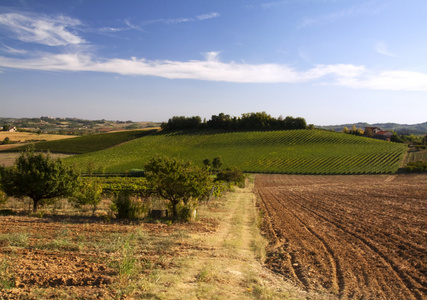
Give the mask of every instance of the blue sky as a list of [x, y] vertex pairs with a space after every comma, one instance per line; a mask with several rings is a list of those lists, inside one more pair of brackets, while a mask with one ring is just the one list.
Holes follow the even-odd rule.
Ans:
[[304, 117], [309, 124], [324, 125], [361, 122], [393, 122], [411, 124], [427, 122], [427, 0], [287, 0], [283, 1], [203, 0], [138, 0], [119, 0], [17, 1], [1, 0], [0, 5], [0, 117], [33, 117], [46, 116], [96, 119], [146, 121], [165, 121], [175, 115], [210, 117], [221, 112], [235, 116], [243, 113], [264, 111], [275, 117], [284, 116]]

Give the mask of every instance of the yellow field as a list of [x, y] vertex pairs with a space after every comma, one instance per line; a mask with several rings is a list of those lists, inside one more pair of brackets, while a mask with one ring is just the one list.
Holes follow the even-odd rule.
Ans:
[[[0, 143], [7, 137], [14, 143], [10, 144], [0, 145], [0, 151], [5, 150], [12, 148], [21, 146], [27, 143], [33, 142], [44, 141], [48, 141], [64, 139], [76, 137], [77, 136], [67, 135], [41, 134], [34, 133], [28, 132], [8, 132], [0, 131]], [[0, 164], [10, 165], [9, 155], [7, 159], [3, 153], [0, 157]], [[17, 154], [16, 154], [13, 155], [13, 162]]]
[[27, 132], [12, 132], [0, 131], [0, 141], [4, 141], [4, 138], [9, 137], [10, 141], [15, 142], [23, 143], [27, 141], [49, 141], [62, 139], [75, 137], [76, 136], [66, 135], [42, 134], [33, 133]]

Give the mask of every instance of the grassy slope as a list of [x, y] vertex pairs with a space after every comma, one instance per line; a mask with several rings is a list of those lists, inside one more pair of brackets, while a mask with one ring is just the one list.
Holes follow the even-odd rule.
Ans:
[[[52, 153], [79, 154], [88, 153], [105, 149], [135, 139], [142, 137], [157, 131], [157, 129], [148, 129], [144, 130], [121, 131], [109, 133], [89, 135], [67, 139], [51, 141], [41, 142], [35, 144], [36, 151], [49, 151]], [[11, 149], [8, 151], [20, 151], [28, 147], [28, 145]]]
[[147, 160], [156, 155], [164, 155], [180, 157], [186, 160], [190, 160], [200, 165], [205, 158], [211, 159], [217, 156], [221, 156], [224, 162], [224, 167], [236, 166], [247, 172], [266, 172], [311, 174], [388, 173], [396, 171], [406, 149], [404, 145], [338, 133], [313, 130], [296, 130], [292, 131], [244, 132], [173, 132], [165, 134], [149, 135], [109, 149], [66, 159], [66, 163], [78, 165], [83, 171], [89, 163], [93, 163], [95, 168], [104, 167], [107, 172], [116, 173], [142, 167]]

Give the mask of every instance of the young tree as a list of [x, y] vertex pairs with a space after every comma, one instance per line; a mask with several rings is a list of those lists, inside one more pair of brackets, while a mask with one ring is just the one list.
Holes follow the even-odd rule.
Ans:
[[33, 201], [33, 211], [36, 212], [39, 204], [45, 201], [59, 197], [67, 197], [72, 195], [78, 185], [78, 175], [74, 170], [63, 165], [61, 159], [55, 160], [51, 159], [49, 154], [35, 154], [33, 148], [22, 153], [17, 159], [14, 166], [8, 168], [4, 167], [0, 167], [0, 184], [3, 190], [7, 195], [20, 198], [25, 197], [30, 197]]
[[223, 163], [222, 158], [220, 157], [215, 157], [212, 162], [212, 166], [215, 170], [219, 170], [222, 167]]
[[85, 205], [92, 205], [92, 216], [94, 216], [98, 205], [101, 202], [102, 198], [102, 194], [103, 190], [101, 185], [97, 182], [95, 181], [92, 181], [88, 182], [84, 182], [80, 187], [79, 191], [76, 192], [72, 202], [74, 202], [76, 206]]
[[150, 188], [153, 192], [170, 201], [172, 205], [172, 211], [173, 217], [176, 221], [178, 218], [178, 205], [182, 203], [187, 206], [191, 204], [197, 204], [198, 198], [206, 194], [212, 186], [212, 181], [207, 170], [198, 167], [190, 162], [185, 162], [179, 159], [159, 156], [151, 159], [145, 164], [146, 176]]

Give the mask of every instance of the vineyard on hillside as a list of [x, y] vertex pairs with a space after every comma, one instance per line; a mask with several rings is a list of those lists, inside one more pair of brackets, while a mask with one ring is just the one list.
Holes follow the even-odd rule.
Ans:
[[213, 131], [187, 131], [148, 135], [108, 149], [73, 157], [67, 158], [66, 162], [71, 165], [76, 165], [83, 173], [88, 164], [94, 165], [97, 170], [102, 168], [108, 173], [122, 173], [134, 169], [140, 169], [148, 159], [156, 155], [164, 155], [177, 157], [195, 162], [201, 166], [204, 159], [221, 156], [224, 163], [224, 168], [236, 166], [246, 172], [263, 173], [312, 174], [371, 174], [392, 173], [396, 172], [406, 152], [404, 145], [362, 137], [333, 132], [313, 130], [292, 130], [290, 131], [265, 131], [245, 132]]

